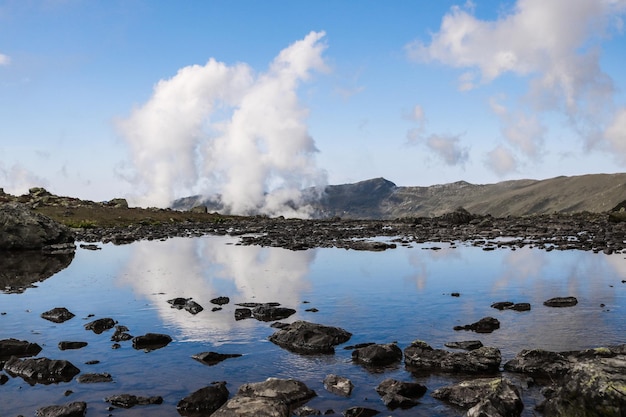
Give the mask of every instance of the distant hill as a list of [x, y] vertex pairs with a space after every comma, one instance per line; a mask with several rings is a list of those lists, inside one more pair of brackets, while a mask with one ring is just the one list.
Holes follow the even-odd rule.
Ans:
[[[474, 214], [490, 214], [496, 217], [557, 213], [590, 212], [607, 212], [626, 199], [626, 173], [612, 174], [595, 174], [567, 177], [563, 176], [544, 180], [525, 179], [500, 182], [493, 184], [471, 184], [464, 181], [424, 187], [400, 187], [382, 177], [349, 184], [327, 186], [321, 198], [316, 198], [317, 193], [310, 189], [304, 191], [305, 200], [314, 208], [315, 217], [324, 218], [332, 217], [370, 219], [386, 219], [404, 217], [431, 217], [438, 216], [462, 207]], [[206, 205], [210, 211], [219, 211], [223, 209], [219, 196], [208, 200], [196, 196], [175, 200], [172, 209], [186, 210], [198, 205]]]

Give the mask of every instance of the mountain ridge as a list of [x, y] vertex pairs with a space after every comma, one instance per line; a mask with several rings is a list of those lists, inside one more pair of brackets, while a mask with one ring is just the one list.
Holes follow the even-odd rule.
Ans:
[[[319, 190], [310, 188], [303, 191], [303, 205], [309, 205], [315, 218], [388, 219], [406, 217], [437, 217], [461, 207], [472, 213], [497, 217], [560, 213], [591, 212], [596, 213], [607, 212], [626, 199], [626, 173], [590, 174], [574, 176], [562, 176], [541, 180], [528, 179], [510, 180], [489, 184], [474, 184], [464, 181], [426, 186], [400, 186], [382, 177], [370, 179], [349, 184], [328, 185], [320, 195]], [[172, 209], [187, 210], [203, 204], [210, 211], [222, 211], [224, 207], [218, 196], [207, 199], [197, 195], [176, 200], [172, 205]]]

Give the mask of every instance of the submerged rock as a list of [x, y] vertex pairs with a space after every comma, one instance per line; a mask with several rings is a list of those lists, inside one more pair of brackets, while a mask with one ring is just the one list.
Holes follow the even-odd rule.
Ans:
[[63, 405], [53, 405], [44, 407], [37, 409], [35, 416], [39, 417], [84, 417], [86, 413], [87, 405], [85, 402], [74, 402]]
[[148, 351], [156, 350], [164, 347], [168, 345], [172, 340], [172, 339], [169, 335], [153, 333], [148, 333], [141, 336], [137, 336], [132, 339], [133, 348], [140, 350], [141, 349]]
[[382, 381], [376, 388], [376, 390], [381, 397], [384, 404], [390, 409], [401, 408], [406, 409], [419, 404], [418, 398], [424, 395], [427, 390], [426, 386], [418, 383], [398, 381], [394, 379], [389, 378]]
[[354, 386], [350, 379], [333, 374], [328, 374], [325, 378], [323, 382], [325, 389], [330, 392], [340, 396], [349, 397], [354, 387]]
[[13, 356], [20, 357], [26, 357], [35, 356], [41, 352], [42, 348], [36, 343], [32, 343], [27, 341], [12, 338], [0, 340], [0, 362], [8, 359]]
[[571, 297], [557, 297], [547, 300], [543, 303], [545, 306], [552, 307], [568, 307], [576, 305], [579, 301], [574, 297], [569, 296]]
[[68, 382], [81, 371], [70, 362], [65, 360], [53, 360], [46, 358], [37, 358], [19, 359], [14, 357], [5, 363], [4, 370], [8, 373], [14, 376], [19, 376], [29, 383], [33, 384], [37, 383], [48, 384], [62, 382]]
[[469, 340], [471, 341], [466, 341], [448, 342], [443, 345], [447, 347], [454, 349], [460, 349], [469, 351], [477, 349], [483, 346], [482, 342], [478, 340]]
[[276, 399], [263, 397], [249, 397], [237, 395], [229, 400], [210, 416], [213, 417], [290, 417], [290, 407], [282, 401]]
[[162, 404], [163, 400], [162, 396], [153, 396], [149, 397], [137, 396], [129, 394], [119, 394], [111, 396], [105, 398], [105, 401], [117, 407], [124, 408], [131, 408], [138, 405], [155, 405]]
[[295, 309], [288, 308], [271, 305], [267, 305], [263, 304], [253, 308], [251, 313], [254, 318], [260, 321], [272, 321], [281, 320], [287, 318], [296, 313]]
[[230, 301], [229, 297], [224, 296], [220, 296], [212, 299], [209, 301], [213, 304], [219, 305], [220, 306], [228, 304]]
[[192, 358], [204, 364], [211, 366], [215, 365], [229, 358], [234, 358], [243, 356], [240, 354], [226, 354], [214, 352], [204, 352], [192, 355]]
[[41, 317], [47, 320], [57, 323], [62, 323], [76, 316], [67, 309], [68, 308], [62, 307], [57, 307], [42, 313], [41, 312]]
[[520, 395], [519, 389], [505, 378], [498, 377], [496, 378], [482, 378], [464, 381], [454, 385], [445, 387], [435, 390], [432, 394], [433, 397], [463, 408], [468, 409], [467, 416], [472, 417], [487, 416], [492, 417], [515, 417], [520, 415], [524, 407]]
[[111, 375], [107, 373], [89, 373], [87, 374], [81, 374], [76, 380], [80, 383], [97, 383], [112, 382], [113, 380]]
[[321, 325], [303, 321], [297, 321], [281, 329], [269, 337], [270, 341], [284, 348], [297, 353], [310, 354], [314, 354], [321, 353], [330, 354], [334, 353], [334, 346], [346, 342], [351, 338], [352, 334], [341, 328]]
[[352, 358], [355, 362], [371, 366], [384, 366], [399, 362], [402, 360], [402, 350], [394, 343], [390, 343], [388, 344], [374, 344], [364, 347], [355, 349], [352, 353]]
[[88, 323], [83, 326], [87, 330], [92, 330], [94, 333], [99, 334], [114, 327], [116, 323], [112, 318], [101, 318]]
[[67, 350], [80, 349], [88, 345], [88, 342], [80, 341], [63, 341], [59, 342], [58, 347], [61, 350]]
[[222, 406], [228, 399], [229, 393], [224, 382], [213, 382], [211, 385], [200, 389], [179, 401], [177, 407], [179, 414], [186, 416], [187, 415], [193, 415], [196, 413], [200, 413], [203, 415], [210, 415]]
[[498, 373], [501, 361], [501, 354], [499, 349], [491, 347], [483, 347], [467, 352], [451, 352], [439, 349], [434, 349], [423, 341], [414, 341], [411, 345], [404, 350], [405, 362], [407, 369], [413, 372], [428, 372], [437, 371], [461, 373], [476, 374], [481, 374]]
[[455, 326], [453, 330], [469, 330], [474, 331], [477, 333], [490, 333], [499, 328], [501, 323], [496, 318], [490, 317], [485, 317], [474, 323], [468, 325], [460, 326]]

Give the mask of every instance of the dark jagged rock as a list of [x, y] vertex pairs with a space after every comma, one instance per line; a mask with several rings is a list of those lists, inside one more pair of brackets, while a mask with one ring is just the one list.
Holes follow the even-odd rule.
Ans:
[[316, 416], [320, 415], [322, 414], [320, 410], [304, 405], [293, 410], [293, 414], [297, 417]]
[[8, 373], [14, 376], [19, 376], [29, 383], [33, 384], [37, 383], [48, 384], [62, 382], [69, 382], [81, 371], [70, 362], [65, 360], [53, 360], [46, 358], [37, 358], [19, 359], [14, 357], [4, 364], [4, 370]]
[[125, 326], [121, 325], [116, 325], [115, 327], [116, 329], [112, 337], [111, 336], [111, 341], [117, 342], [130, 340], [134, 337], [132, 335], [128, 333], [129, 329]]
[[85, 330], [90, 330], [97, 334], [101, 334], [101, 333], [114, 327], [117, 322], [111, 318], [101, 318], [88, 323], [84, 325]]
[[330, 392], [337, 395], [346, 397], [350, 396], [354, 386], [350, 379], [333, 374], [328, 374], [325, 378], [323, 382], [325, 389]]
[[420, 402], [416, 400], [424, 395], [427, 390], [426, 386], [418, 383], [398, 381], [394, 379], [389, 378], [382, 381], [376, 388], [376, 390], [381, 397], [384, 404], [391, 409], [402, 408], [404, 409], [412, 407]]
[[501, 353], [497, 348], [489, 347], [482, 347], [478, 349], [467, 352], [451, 352], [439, 349], [434, 349], [423, 341], [415, 341], [404, 350], [405, 362], [407, 369], [413, 372], [428, 372], [437, 371], [461, 373], [474, 374], [483, 374], [498, 373], [501, 360]]
[[530, 303], [515, 303], [514, 305], [509, 308], [511, 310], [521, 312], [525, 311], [529, 311], [531, 310], [531, 306]]
[[4, 385], [9, 380], [8, 376], [2, 373], [1, 375], [0, 373], [0, 385]]
[[352, 353], [352, 359], [356, 362], [366, 365], [373, 366], [384, 366], [399, 362], [402, 360], [402, 350], [394, 343], [387, 344], [375, 344], [360, 348], [355, 349]]
[[74, 253], [53, 254], [45, 253], [40, 250], [31, 250], [27, 251], [4, 251], [0, 257], [0, 291], [7, 293], [22, 293], [29, 288], [35, 287], [37, 282], [43, 281], [69, 266], [74, 258]]
[[192, 300], [188, 300], [184, 305], [184, 309], [190, 313], [195, 315], [202, 311], [203, 311], [203, 307], [199, 304], [196, 302]]
[[251, 318], [252, 316], [252, 310], [249, 308], [236, 308], [234, 314], [235, 320], [239, 321], [244, 319]]
[[48, 245], [59, 244], [71, 244], [73, 247], [74, 240], [74, 236], [70, 229], [39, 213], [32, 211], [25, 205], [17, 203], [8, 203], [4, 204], [0, 204], [0, 250], [27, 250], [42, 249]]
[[59, 342], [58, 347], [61, 350], [67, 350], [80, 349], [88, 345], [88, 343], [83, 341], [63, 341]]
[[230, 399], [215, 412], [210, 417], [290, 417], [290, 407], [282, 401], [276, 399], [263, 397], [249, 397], [237, 395]]
[[481, 341], [477, 340], [470, 340], [472, 341], [467, 341], [449, 342], [444, 344], [446, 347], [454, 349], [460, 349], [469, 351], [477, 349], [483, 347], [483, 345]]
[[53, 405], [40, 408], [36, 410], [36, 417], [85, 417], [87, 408], [87, 403], [83, 402], [73, 402], [63, 405]]
[[178, 413], [185, 416], [188, 415], [194, 415], [199, 412], [203, 415], [210, 415], [228, 401], [229, 393], [225, 382], [214, 382], [209, 386], [205, 387], [198, 390], [189, 395], [178, 402], [177, 407]]
[[545, 306], [552, 307], [568, 307], [575, 306], [578, 302], [578, 300], [574, 297], [569, 296], [571, 297], [557, 297], [547, 300], [543, 303]]
[[490, 333], [499, 328], [501, 323], [496, 318], [490, 317], [485, 317], [474, 323], [468, 325], [460, 326], [455, 326], [453, 330], [469, 330], [474, 331], [477, 333]]
[[163, 403], [163, 398], [160, 396], [153, 396], [149, 397], [137, 396], [130, 394], [117, 394], [105, 398], [105, 401], [117, 407], [124, 408], [131, 408], [138, 405], [158, 405]]
[[321, 325], [303, 321], [296, 321], [288, 326], [279, 330], [268, 338], [270, 341], [286, 349], [297, 353], [310, 354], [322, 353], [329, 354], [334, 353], [334, 346], [345, 342], [349, 340], [352, 334], [341, 328]]
[[501, 310], [507, 309], [513, 306], [514, 304], [515, 303], [508, 301], [504, 301], [506, 302], [497, 302], [492, 304], [491, 307], [496, 309]]
[[482, 378], [464, 381], [460, 383], [435, 390], [432, 394], [433, 397], [468, 410], [467, 416], [474, 417], [484, 416], [495, 417], [515, 417], [520, 416], [524, 406], [521, 399], [519, 389], [505, 378], [498, 377], [496, 378]]
[[343, 412], [344, 417], [371, 417], [380, 414], [380, 412], [376, 410], [365, 407], [356, 406], [348, 409]]
[[280, 307], [272, 305], [267, 305], [263, 304], [265, 305], [260, 305], [252, 309], [252, 316], [256, 319], [260, 321], [272, 321], [281, 320], [287, 318], [296, 313], [296, 310], [290, 308]]
[[20, 340], [12, 338], [0, 340], [0, 362], [8, 359], [13, 356], [20, 357], [26, 357], [35, 356], [41, 352], [42, 348], [38, 344], [29, 342], [24, 340]]
[[237, 396], [256, 397], [264, 397], [279, 400], [290, 406], [296, 404], [300, 404], [316, 396], [315, 392], [307, 387], [303, 382], [293, 379], [269, 378], [262, 382], [244, 384], [238, 388]]
[[504, 369], [507, 371], [527, 374], [531, 376], [546, 379], [550, 379], [559, 377], [565, 374], [569, 367], [569, 360], [565, 354], [538, 349], [527, 350], [525, 349], [516, 355], [516, 357], [504, 364]]
[[214, 352], [203, 352], [198, 354], [192, 355], [192, 358], [204, 364], [211, 366], [215, 365], [227, 359], [232, 358], [241, 357], [241, 354], [226, 354]]
[[168, 335], [155, 333], [148, 333], [144, 335], [137, 336], [132, 339], [133, 348], [140, 350], [150, 351], [159, 349], [164, 347], [168, 345], [173, 339]]
[[62, 307], [56, 307], [41, 314], [41, 317], [47, 320], [57, 323], [62, 323], [76, 316], [67, 309], [68, 308]]
[[192, 298], [186, 298], [178, 297], [173, 299], [167, 300], [168, 303], [174, 308], [180, 309], [184, 308], [185, 304]]
[[89, 373], [87, 374], [82, 374], [76, 379], [80, 383], [106, 383], [114, 381], [112, 377], [109, 373]]
[[209, 301], [213, 304], [219, 305], [219, 306], [228, 304], [230, 301], [229, 297], [223, 296], [219, 296], [221, 297], [214, 298]]

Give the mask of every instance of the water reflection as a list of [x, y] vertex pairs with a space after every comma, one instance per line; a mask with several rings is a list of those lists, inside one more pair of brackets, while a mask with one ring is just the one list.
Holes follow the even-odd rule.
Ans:
[[45, 280], [55, 274], [68, 267], [74, 258], [74, 252], [61, 254], [47, 254], [40, 251], [9, 251], [7, 252], [0, 252], [0, 291], [7, 293], [22, 293], [28, 288], [34, 287], [36, 282], [40, 282]]
[[[134, 292], [150, 300], [163, 320], [180, 331], [180, 337], [186, 340], [211, 340], [215, 343], [230, 339], [228, 332], [236, 323], [232, 320], [234, 302], [278, 302], [286, 306], [295, 306], [301, 303], [301, 293], [311, 287], [307, 277], [310, 265], [315, 259], [315, 251], [290, 251], [281, 249], [246, 246], [228, 245], [225, 238], [178, 238], [160, 242], [138, 242], [132, 245], [130, 258], [124, 270], [117, 278], [118, 283], [132, 287]], [[205, 310], [193, 316], [183, 310], [172, 309], [166, 300], [175, 297], [191, 298], [203, 306]], [[229, 296], [232, 302], [222, 311], [213, 312], [210, 300], [219, 296]], [[252, 324], [237, 323], [238, 328]]]

